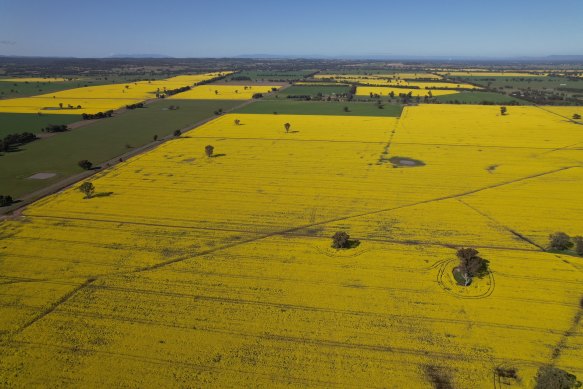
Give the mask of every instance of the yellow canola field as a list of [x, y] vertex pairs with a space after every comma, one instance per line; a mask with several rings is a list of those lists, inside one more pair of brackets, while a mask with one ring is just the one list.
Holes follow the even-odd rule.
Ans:
[[217, 99], [222, 100], [246, 100], [251, 99], [254, 94], [259, 93], [263, 94], [271, 92], [274, 88], [279, 89], [279, 86], [273, 85], [221, 85], [209, 84], [195, 87], [190, 90], [170, 97], [170, 99], [198, 99], [213, 100]]
[[417, 87], [423, 89], [482, 89], [481, 87], [470, 84], [464, 83], [437, 82], [420, 82], [412, 81], [410, 82], [399, 80], [393, 81], [387, 83], [388, 86], [402, 86]]
[[[59, 386], [92, 387], [156, 387], [172, 385], [188, 387], [433, 387], [436, 380], [456, 388], [533, 387], [537, 367], [551, 363], [583, 378], [583, 327], [572, 323], [580, 312], [583, 259], [570, 255], [543, 252], [537, 245], [545, 235], [561, 227], [572, 235], [583, 235], [583, 209], [578, 198], [583, 180], [583, 149], [569, 146], [583, 141], [579, 126], [537, 107], [509, 107], [508, 115], [499, 117], [499, 107], [426, 105], [405, 108], [400, 118], [227, 114], [91, 178], [98, 195], [87, 200], [73, 187], [48, 197], [25, 209], [22, 216], [0, 222], [0, 381], [6, 387]], [[452, 279], [456, 246], [475, 246], [489, 263], [491, 273], [464, 288]], [[332, 250], [329, 236], [342, 229], [361, 242], [351, 250]], [[424, 162], [422, 167], [396, 167], [390, 160], [410, 157]], [[516, 369], [519, 381], [496, 376], [497, 367]], [[215, 157], [205, 157], [204, 147], [214, 145]]]
[[[583, 134], [581, 127], [549, 111], [562, 110], [571, 113], [576, 107], [557, 108], [553, 107], [529, 107], [523, 106], [507, 107], [507, 115], [501, 115], [499, 106], [470, 105], [464, 106], [441, 104], [439, 105], [425, 105], [407, 110], [397, 140], [401, 142], [412, 142], [426, 144], [465, 145], [492, 146], [522, 148], [528, 147], [543, 152], [576, 144], [583, 141]], [[551, 153], [549, 157], [556, 155]]]
[[0, 112], [46, 114], [96, 113], [121, 108], [126, 105], [133, 104], [156, 97], [156, 93], [163, 94], [166, 89], [170, 90], [186, 86], [190, 86], [230, 73], [228, 72], [217, 72], [205, 74], [178, 76], [162, 80], [133, 82], [134, 83], [112, 84], [77, 88], [41, 95], [24, 98], [20, 98], [0, 100]]
[[457, 90], [449, 89], [422, 89], [402, 88], [380, 87], [357, 87], [356, 95], [369, 96], [371, 93], [380, 95], [381, 96], [388, 96], [392, 91], [397, 97], [401, 94], [405, 94], [412, 93], [412, 96], [421, 96], [419, 97], [429, 96], [431, 91], [431, 96], [437, 96], [455, 94], [459, 92]]
[[431, 82], [409, 81], [398, 79], [363, 79], [345, 78], [340, 80], [347, 83], [358, 83], [366, 85], [379, 86], [407, 86], [416, 87], [424, 89], [430, 88], [443, 89], [482, 89], [482, 88], [471, 84], [463, 83], [437, 82]]

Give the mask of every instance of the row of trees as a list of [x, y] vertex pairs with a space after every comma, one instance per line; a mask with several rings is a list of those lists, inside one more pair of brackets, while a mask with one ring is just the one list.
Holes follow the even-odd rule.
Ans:
[[143, 108], [144, 107], [144, 103], [142, 102], [134, 104], [126, 105], [126, 109], [131, 110], [139, 108]]
[[82, 114], [82, 119], [85, 120], [102, 119], [111, 117], [113, 114], [113, 110], [109, 110], [104, 112], [99, 112], [95, 114], [91, 114], [85, 113]]
[[160, 98], [164, 98], [170, 96], [187, 91], [191, 89], [191, 87], [189, 86], [185, 86], [183, 87], [178, 88], [174, 89], [166, 90], [162, 94], [158, 92], [156, 93], [156, 97]]
[[3, 139], [0, 139], [0, 151], [7, 152], [11, 151], [16, 147], [33, 141], [37, 139], [37, 137], [34, 133], [25, 132], [20, 134], [10, 134], [6, 135]]
[[61, 125], [57, 125], [49, 124], [48, 126], [41, 129], [41, 131], [47, 133], [51, 133], [64, 132], [69, 130], [68, 126], [63, 124]]

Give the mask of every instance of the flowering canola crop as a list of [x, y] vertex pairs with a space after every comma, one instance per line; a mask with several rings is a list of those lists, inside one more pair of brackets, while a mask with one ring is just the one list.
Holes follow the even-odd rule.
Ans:
[[213, 100], [217, 99], [224, 100], [246, 100], [251, 99], [254, 94], [264, 94], [272, 91], [274, 87], [276, 90], [280, 87], [273, 85], [217, 85], [212, 84], [208, 85], [203, 85], [195, 87], [190, 90], [170, 97], [172, 99], [198, 99]]
[[389, 96], [392, 91], [396, 97], [402, 94], [406, 94], [410, 93], [414, 96], [437, 96], [455, 94], [459, 91], [452, 89], [422, 89], [385, 87], [357, 87], [356, 95], [368, 96], [372, 93], [373, 94], [377, 94], [381, 96]]
[[[538, 367], [550, 363], [583, 378], [583, 327], [576, 319], [582, 310], [583, 258], [541, 250], [546, 235], [558, 229], [583, 236], [583, 209], [580, 205], [583, 177], [583, 140], [580, 126], [539, 107], [509, 107], [507, 116], [491, 106], [424, 105], [406, 108], [400, 118], [342, 116], [229, 114], [220, 117], [173, 140], [90, 178], [98, 195], [88, 200], [74, 187], [41, 200], [0, 225], [0, 383], [11, 388], [43, 385], [87, 387], [281, 387], [431, 387], [438, 378], [454, 387], [490, 388], [493, 382], [510, 387], [531, 387]], [[464, 288], [452, 279], [456, 247], [475, 246], [489, 263], [490, 273]], [[350, 250], [332, 250], [329, 236], [342, 229], [361, 242]], [[517, 370], [519, 381], [497, 375], [498, 367]], [[404, 157], [423, 162], [420, 166], [399, 163]], [[214, 145], [214, 157], [205, 156], [205, 145]]]
[[76, 88], [37, 96], [0, 100], [0, 112], [16, 113], [51, 114], [94, 113], [121, 108], [127, 105], [133, 104], [156, 97], [156, 93], [163, 94], [165, 90], [170, 90], [192, 85], [218, 77], [230, 72], [216, 72], [196, 75], [177, 76], [163, 80], [147, 81], [119, 84], [111, 84]]

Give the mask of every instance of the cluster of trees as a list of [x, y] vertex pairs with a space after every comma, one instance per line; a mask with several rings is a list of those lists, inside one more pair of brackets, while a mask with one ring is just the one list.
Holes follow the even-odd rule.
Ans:
[[351, 240], [349, 234], [343, 231], [337, 231], [332, 237], [332, 243], [331, 247], [337, 249], [347, 249], [357, 247], [360, 243], [360, 241], [355, 239]]
[[247, 76], [237, 75], [239, 76], [235, 76], [231, 77], [231, 80], [234, 81], [251, 81], [251, 78]]
[[583, 236], [577, 236], [572, 238], [567, 234], [563, 232], [556, 232], [549, 235], [549, 246], [552, 250], [563, 251], [569, 250], [574, 247], [576, 254], [583, 257]]
[[158, 93], [157, 92], [156, 97], [162, 98], [170, 96], [187, 91], [191, 89], [191, 87], [189, 86], [186, 86], [178, 88], [175, 89], [165, 90], [163, 94]]
[[144, 107], [144, 103], [142, 102], [134, 104], [126, 105], [126, 109], [131, 110], [139, 108], [143, 108]]
[[263, 97], [263, 94], [261, 93], [256, 93], [252, 95], [253, 100], [254, 99], [258, 99]]
[[108, 118], [112, 116], [113, 114], [113, 110], [109, 110], [104, 112], [99, 112], [95, 114], [91, 114], [83, 113], [82, 116], [83, 120], [87, 120], [98, 119]]
[[216, 110], [215, 109], [214, 114], [218, 116], [222, 114], [223, 114], [223, 110], [224, 109], [220, 108]]
[[11, 150], [16, 146], [22, 145], [33, 141], [37, 139], [37, 137], [34, 133], [25, 132], [20, 134], [10, 134], [6, 135], [3, 139], [0, 139], [0, 151], [7, 152]]
[[553, 389], [551, 388], [564, 389], [577, 388], [581, 387], [582, 383], [578, 381], [576, 376], [554, 366], [550, 365], [547, 365], [540, 367], [537, 373], [535, 389]]
[[44, 132], [51, 133], [64, 132], [69, 130], [68, 126], [63, 124], [64, 125], [55, 125], [51, 124], [46, 127], [42, 128], [41, 131]]
[[3, 207], [11, 205], [13, 202], [13, 200], [11, 196], [7, 195], [0, 195], [0, 207]]
[[488, 262], [479, 256], [479, 252], [473, 248], [461, 248], [457, 250], [456, 255], [459, 260], [459, 264], [455, 270], [454, 268], [454, 276], [457, 269], [463, 280], [464, 286], [468, 286], [474, 277], [476, 276], [480, 277], [484, 275], [488, 272]]
[[59, 103], [59, 108], [62, 109], [82, 109], [82, 107], [81, 105], [77, 105], [76, 107], [70, 104], [68, 104], [66, 108], [65, 108], [63, 103]]
[[85, 170], [89, 170], [91, 169], [93, 165], [92, 162], [91, 162], [87, 160], [82, 160], [78, 162], [78, 164], [81, 168]]
[[[459, 100], [455, 99], [451, 100], [439, 102], [433, 101], [433, 103], [457, 104], [471, 104], [490, 105], [498, 105], [499, 103], [491, 101], [484, 100], [479, 102], [463, 102]], [[509, 106], [521, 106], [520, 102], [513, 100], [514, 101], [509, 101], [503, 103]]]

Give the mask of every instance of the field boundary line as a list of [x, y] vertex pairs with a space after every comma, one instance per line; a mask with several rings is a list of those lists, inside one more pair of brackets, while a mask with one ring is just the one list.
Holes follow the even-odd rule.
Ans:
[[37, 322], [56, 310], [59, 306], [65, 303], [76, 295], [77, 293], [91, 285], [96, 279], [94, 278], [89, 278], [83, 283], [67, 293], [60, 298], [56, 301], [48, 308], [30, 320], [22, 326], [16, 330], [12, 331], [12, 334], [17, 334], [22, 332]]
[[123, 274], [138, 273], [144, 271], [155, 270], [176, 263], [206, 255], [222, 250], [257, 241], [279, 235], [289, 234], [307, 228], [360, 217], [412, 207], [418, 205], [424, 204], [462, 197], [483, 191], [500, 187], [527, 180], [536, 178], [574, 168], [578, 168], [581, 166], [568, 166], [515, 179], [460, 193], [421, 201], [396, 207], [380, 209], [353, 215], [349, 215], [294, 227], [282, 230], [259, 235], [250, 239], [243, 240], [197, 253], [191, 256], [176, 258], [153, 265], [139, 268], [133, 271], [116, 273], [111, 274]]
[[514, 230], [498, 221], [488, 214], [469, 204], [458, 198], [457, 201], [462, 204], [471, 209], [480, 215], [489, 220], [490, 220], [506, 230], [516, 237], [536, 247], [541, 251], [546, 252], [545, 248], [539, 245], [524, 235]]

